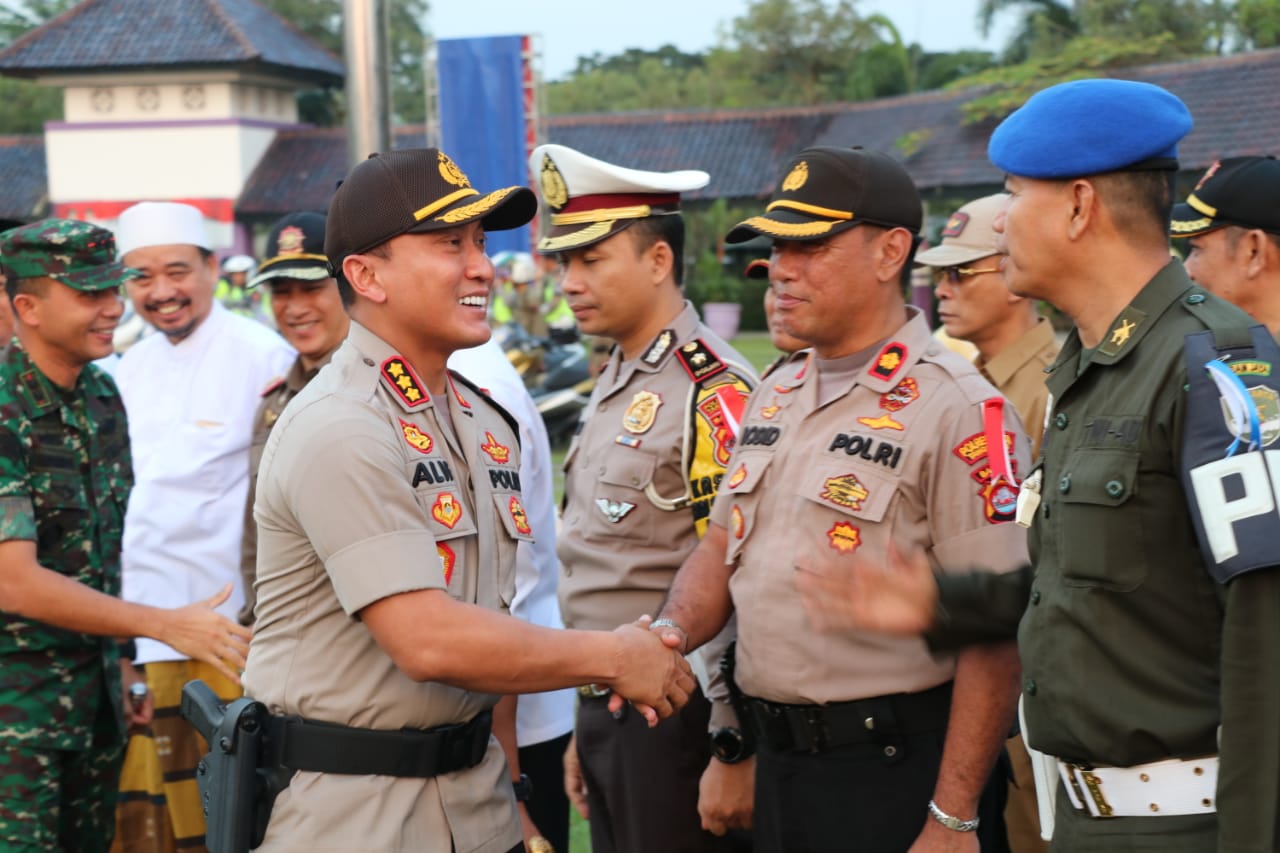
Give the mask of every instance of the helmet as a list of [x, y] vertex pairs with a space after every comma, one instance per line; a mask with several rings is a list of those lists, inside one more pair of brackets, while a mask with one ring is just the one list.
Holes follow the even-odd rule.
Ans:
[[240, 254], [230, 256], [225, 259], [222, 264], [222, 269], [224, 273], [249, 273], [255, 268], [256, 264], [253, 258], [247, 255]]
[[518, 251], [511, 260], [510, 279], [517, 284], [523, 284], [533, 281], [537, 272], [532, 256], [528, 253]]

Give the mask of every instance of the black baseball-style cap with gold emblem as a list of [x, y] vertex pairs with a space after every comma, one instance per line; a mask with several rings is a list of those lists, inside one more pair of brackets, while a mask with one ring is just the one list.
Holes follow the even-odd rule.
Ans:
[[257, 274], [245, 286], [252, 288], [272, 279], [284, 278], [308, 281], [318, 281], [329, 277], [327, 258], [324, 251], [326, 217], [322, 214], [311, 212], [294, 212], [286, 215], [274, 224], [269, 232], [265, 248], [266, 256], [259, 266]]
[[332, 274], [339, 275], [344, 257], [365, 252], [405, 233], [420, 233], [456, 227], [479, 220], [487, 231], [509, 230], [530, 222], [536, 211], [536, 197], [528, 187], [508, 186], [482, 195], [449, 157], [437, 148], [424, 148], [374, 154], [356, 166], [337, 189], [329, 208], [324, 246]]
[[799, 152], [788, 164], [764, 213], [741, 222], [725, 237], [728, 243], [741, 243], [760, 235], [780, 240], [805, 241], [821, 240], [861, 223], [891, 228], [902, 227], [918, 235], [922, 225], [923, 208], [917, 189], [904, 168], [889, 156], [862, 148], [814, 147]]
[[1280, 233], [1280, 162], [1270, 156], [1243, 156], [1216, 161], [1204, 174], [1186, 201], [1173, 207], [1170, 230], [1173, 237], [1195, 237], [1223, 227], [1232, 225], [1248, 229], [1259, 229], [1274, 234]]
[[537, 246], [538, 252], [549, 255], [594, 244], [621, 231], [638, 220], [652, 216], [678, 214], [680, 209], [680, 194], [706, 186], [710, 180], [708, 173], [698, 170], [655, 172], [622, 167], [594, 158], [562, 145], [548, 144], [534, 149], [529, 160], [530, 172], [538, 182], [543, 200], [550, 211], [550, 227]]

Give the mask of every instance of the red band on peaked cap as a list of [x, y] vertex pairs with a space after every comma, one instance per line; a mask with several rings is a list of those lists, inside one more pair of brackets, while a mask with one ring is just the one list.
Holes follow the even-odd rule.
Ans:
[[624, 208], [638, 205], [661, 206], [678, 206], [681, 196], [677, 193], [636, 193], [634, 194], [599, 194], [578, 196], [570, 199], [556, 214], [563, 214], [590, 210]]

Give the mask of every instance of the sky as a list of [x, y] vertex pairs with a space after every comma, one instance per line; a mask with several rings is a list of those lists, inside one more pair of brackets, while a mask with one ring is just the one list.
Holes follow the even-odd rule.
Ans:
[[[577, 0], [480, 0], [473, 5], [461, 0], [439, 0], [431, 4], [427, 22], [436, 39], [533, 33], [539, 36], [544, 80], [562, 79], [575, 67], [578, 56], [595, 54], [615, 55], [631, 47], [654, 49], [671, 42], [685, 52], [699, 52], [717, 43], [719, 26], [745, 11], [746, 0], [646, 0], [617, 3], [588, 3]], [[859, 0], [858, 8], [862, 15], [881, 13], [894, 21], [906, 43], [920, 43], [929, 51], [947, 51], [966, 48], [1000, 49], [1015, 21], [1011, 12], [998, 19], [990, 39], [984, 42], [977, 28], [976, 11], [980, 0]]]

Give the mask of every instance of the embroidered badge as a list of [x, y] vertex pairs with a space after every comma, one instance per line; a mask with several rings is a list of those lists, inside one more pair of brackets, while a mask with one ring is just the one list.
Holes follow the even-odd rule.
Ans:
[[643, 390], [635, 394], [623, 417], [623, 427], [627, 432], [638, 435], [647, 432], [655, 423], [657, 411], [663, 402], [661, 396], [654, 392]]
[[984, 502], [984, 510], [989, 523], [1000, 523], [1010, 521], [1015, 517], [1018, 499], [1019, 489], [1010, 483], [1002, 477], [997, 477], [994, 481], [987, 484], [982, 491], [982, 495]]
[[780, 406], [776, 405], [771, 405], [760, 410], [760, 415], [764, 418], [770, 420], [780, 411]]
[[808, 175], [808, 170], [807, 161], [802, 160], [785, 176], [781, 184], [781, 189], [785, 192], [792, 192], [801, 189], [807, 181]]
[[525, 510], [519, 498], [515, 496], [511, 496], [509, 503], [509, 509], [516, 531], [523, 535], [528, 535], [532, 533]]
[[[953, 452], [956, 456], [969, 464], [973, 464], [987, 456], [987, 441], [984, 433], [979, 432], [963, 440], [953, 448]], [[1012, 452], [1014, 445], [1014, 433], [1005, 431], [1005, 440], [1008, 450]]]
[[[1261, 432], [1261, 443], [1263, 447], [1272, 445], [1280, 435], [1280, 393], [1266, 386], [1258, 385], [1247, 388], [1257, 409]], [[1249, 435], [1248, 424], [1242, 425], [1237, 422], [1235, 414], [1225, 399], [1220, 397], [1220, 401], [1225, 425], [1231, 435]]]
[[1124, 345], [1128, 340], [1137, 324], [1131, 321], [1123, 320], [1112, 332], [1111, 341], [1112, 345], [1119, 347]]
[[408, 444], [416, 450], [425, 454], [430, 453], [434, 445], [432, 438], [427, 434], [422, 432], [417, 426], [401, 419], [399, 422], [405, 439]]
[[842, 553], [849, 553], [855, 550], [861, 544], [860, 529], [849, 522], [841, 521], [835, 523], [827, 533], [830, 547]]
[[710, 350], [702, 340], [698, 339], [683, 346], [677, 351], [677, 357], [688, 374], [695, 382], [699, 382], [726, 370], [727, 366]]
[[898, 342], [891, 342], [885, 346], [875, 358], [870, 373], [881, 379], [888, 380], [893, 378], [906, 361], [908, 354], [908, 349], [906, 345]]
[[728, 464], [738, 431], [745, 398], [738, 390], [730, 385], [725, 385], [710, 393], [704, 392], [704, 397], [696, 404], [696, 410], [710, 427], [713, 449], [712, 455], [715, 462], [722, 468]]
[[1241, 375], [1269, 377], [1272, 372], [1272, 366], [1269, 362], [1256, 360], [1243, 360], [1230, 363], [1228, 365], [1235, 374]]
[[617, 502], [602, 498], [596, 500], [595, 503], [600, 510], [605, 516], [609, 522], [615, 524], [619, 522], [635, 508], [635, 504], [629, 502], [621, 501]]
[[670, 329], [666, 329], [656, 338], [641, 358], [642, 362], [650, 367], [657, 364], [671, 347], [675, 339], [675, 332]]
[[456, 562], [456, 554], [449, 546], [443, 543], [437, 543], [437, 552], [442, 564], [443, 575], [445, 580], [446, 586], [450, 584], [453, 574]]
[[451, 493], [445, 492], [437, 496], [431, 510], [432, 517], [449, 529], [453, 529], [462, 516], [462, 507]]
[[549, 155], [544, 155], [539, 176], [539, 181], [543, 197], [549, 207], [553, 210], [560, 210], [568, 202], [568, 192], [566, 182], [553, 161]]
[[1109, 357], [1118, 355], [1120, 351], [1128, 342], [1134, 333], [1145, 322], [1146, 313], [1132, 306], [1127, 306], [1121, 313], [1113, 325], [1109, 335], [1097, 349], [1098, 353]]
[[405, 360], [398, 356], [392, 356], [382, 363], [381, 371], [390, 388], [396, 393], [407, 407], [413, 408], [424, 404], [429, 401], [429, 397], [423, 389]]
[[853, 473], [828, 479], [824, 483], [824, 489], [819, 498], [845, 508], [856, 511], [862, 509], [862, 503], [869, 497], [869, 492]]
[[861, 417], [857, 418], [857, 422], [873, 430], [888, 429], [899, 431], [905, 430], [904, 425], [897, 421], [890, 414], [886, 413], [874, 418], [868, 417]]
[[302, 254], [305, 236], [301, 228], [297, 226], [287, 226], [281, 230], [277, 238], [278, 254], [285, 255]]
[[880, 407], [889, 412], [898, 412], [919, 398], [920, 394], [917, 381], [912, 377], [906, 377], [897, 386], [880, 397]]
[[505, 464], [509, 461], [510, 455], [510, 449], [506, 446], [500, 444], [491, 432], [485, 431], [486, 443], [481, 445], [480, 449], [488, 455], [496, 463], [501, 464]]
[[747, 476], [747, 471], [745, 464], [741, 464], [730, 477], [727, 482], [727, 487], [731, 489], [735, 488], [743, 482]]
[[467, 177], [447, 155], [443, 151], [438, 151], [439, 173], [445, 181], [455, 186], [462, 187], [470, 187], [470, 183]]
[[739, 505], [734, 504], [731, 509], [731, 524], [734, 537], [740, 540], [743, 538], [745, 531], [745, 522], [743, 514]]
[[942, 232], [941, 236], [945, 238], [953, 238], [961, 235], [970, 220], [969, 214], [957, 211], [950, 216]]

